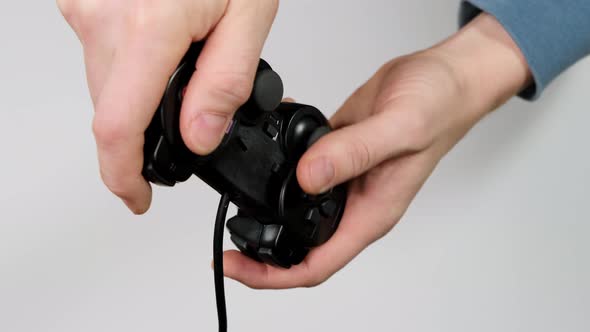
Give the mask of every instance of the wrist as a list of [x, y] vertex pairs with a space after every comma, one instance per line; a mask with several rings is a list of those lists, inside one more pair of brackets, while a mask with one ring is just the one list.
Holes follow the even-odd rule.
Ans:
[[441, 43], [433, 47], [431, 51], [445, 58], [452, 68], [464, 90], [466, 105], [471, 111], [476, 112], [478, 116], [482, 116], [500, 106], [513, 96], [520, 92], [532, 82], [532, 77], [525, 58], [520, 49], [498, 21], [490, 14], [482, 13], [457, 33]]

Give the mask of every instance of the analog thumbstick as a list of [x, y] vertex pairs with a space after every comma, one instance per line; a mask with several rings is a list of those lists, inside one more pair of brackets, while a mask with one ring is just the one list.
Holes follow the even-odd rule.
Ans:
[[279, 75], [270, 68], [265, 68], [258, 71], [254, 82], [253, 89], [250, 101], [255, 109], [265, 112], [269, 112], [274, 110], [278, 107], [282, 100], [284, 90], [282, 81]]
[[288, 138], [291, 143], [291, 147], [296, 155], [301, 155], [307, 150], [308, 146], [308, 142], [310, 138], [313, 134], [321, 125], [314, 117], [309, 116], [305, 116], [300, 119], [295, 123], [290, 132], [290, 136]]
[[312, 132], [307, 141], [307, 147], [308, 149], [314, 144], [321, 138], [330, 132], [331, 132], [331, 128], [328, 126], [322, 126], [317, 128]]

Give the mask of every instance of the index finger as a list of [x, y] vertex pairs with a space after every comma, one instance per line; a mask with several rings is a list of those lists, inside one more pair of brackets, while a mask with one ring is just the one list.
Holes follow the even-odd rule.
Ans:
[[151, 202], [151, 189], [149, 183], [142, 177], [144, 133], [152, 119], [168, 80], [180, 59], [190, 44], [190, 39], [183, 45], [166, 45], [134, 36], [119, 48], [113, 60], [110, 73], [97, 103], [93, 127], [97, 145], [101, 175], [106, 186], [126, 204], [136, 215], [147, 212]]

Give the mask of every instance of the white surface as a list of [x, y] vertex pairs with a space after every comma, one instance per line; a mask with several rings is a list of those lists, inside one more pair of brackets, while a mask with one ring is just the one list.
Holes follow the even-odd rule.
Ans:
[[[590, 331], [590, 231], [588, 143], [590, 63], [587, 59], [562, 76], [536, 104], [514, 100], [477, 126], [441, 164], [397, 228], [324, 285], [316, 289], [272, 292], [250, 290], [231, 281], [227, 285], [230, 331], [259, 331], [264, 318], [269, 330], [302, 331]], [[4, 119], [0, 123], [1, 172], [0, 209], [0, 331], [12, 332], [179, 331], [216, 331], [216, 323], [210, 251], [217, 195], [196, 180], [172, 190], [157, 189], [152, 211], [145, 217], [133, 217], [100, 183], [90, 126], [92, 115], [78, 42], [60, 17], [52, 1], [12, 1], [0, 15], [0, 108]], [[300, 0], [284, 2], [264, 55], [284, 77], [289, 95], [318, 106], [330, 115], [348, 95], [388, 59], [430, 45], [456, 30], [457, 1], [324, 1]]]

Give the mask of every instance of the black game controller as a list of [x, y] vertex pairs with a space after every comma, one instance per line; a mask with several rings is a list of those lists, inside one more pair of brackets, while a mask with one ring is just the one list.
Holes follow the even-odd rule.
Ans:
[[228, 194], [229, 198], [238, 208], [238, 214], [229, 220], [227, 225], [233, 242], [242, 252], [252, 258], [269, 264], [287, 268], [300, 263], [311, 248], [321, 245], [329, 239], [338, 227], [347, 198], [345, 185], [340, 185], [321, 195], [308, 195], [300, 188], [296, 176], [297, 163], [304, 152], [315, 142], [330, 131], [328, 122], [321, 112], [314, 107], [293, 103], [281, 103], [283, 95], [283, 85], [281, 79], [263, 59], [259, 63], [251, 97], [236, 113], [219, 147], [208, 156], [198, 156], [189, 151], [183, 142], [179, 129], [179, 117], [184, 90], [195, 70], [195, 63], [203, 45], [196, 42], [190, 49], [171, 78], [156, 114], [145, 135], [144, 162], [143, 176], [151, 182], [167, 186], [186, 181], [193, 173], [221, 194]]

